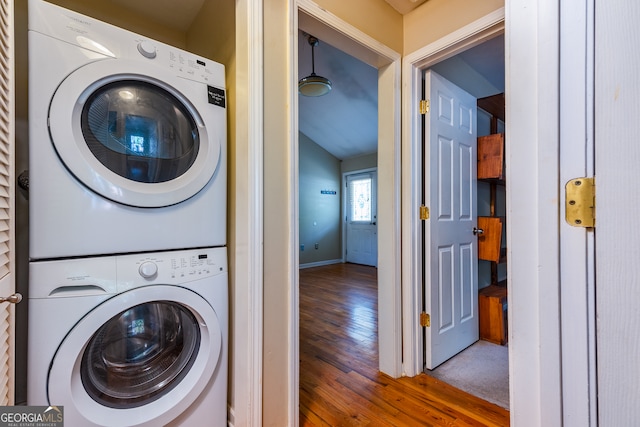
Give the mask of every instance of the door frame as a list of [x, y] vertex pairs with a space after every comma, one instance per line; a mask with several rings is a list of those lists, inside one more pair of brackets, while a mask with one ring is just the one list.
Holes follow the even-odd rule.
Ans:
[[421, 147], [422, 129], [421, 118], [419, 114], [418, 101], [421, 96], [423, 71], [435, 64], [492, 38], [504, 32], [505, 9], [501, 8], [434, 42], [405, 57], [403, 61], [403, 103], [402, 196], [403, 214], [402, 249], [403, 254], [402, 269], [403, 349], [403, 371], [406, 376], [415, 376], [422, 372], [424, 364], [422, 329], [418, 321], [422, 308], [422, 259], [423, 255], [421, 234], [422, 224], [418, 214], [422, 198], [422, 151]]
[[[386, 143], [378, 143], [378, 182], [385, 186], [378, 186], [378, 222], [386, 224], [378, 229], [378, 239], [391, 243], [378, 252], [378, 299], [387, 303], [378, 307], [379, 327], [378, 333], [379, 351], [379, 370], [395, 378], [402, 376], [401, 291], [401, 238], [400, 234], [401, 222], [400, 207], [401, 177], [401, 145], [400, 128], [401, 112], [400, 93], [401, 71], [401, 54], [388, 47], [310, 0], [293, 0], [291, 34], [297, 34], [299, 29], [316, 36], [324, 41], [372, 66], [378, 70], [378, 140]], [[296, 273], [291, 290], [291, 335], [298, 338], [298, 285], [297, 274], [299, 263], [296, 250], [289, 262]], [[299, 341], [294, 339], [288, 356], [293, 363], [291, 375], [295, 380], [292, 393], [291, 419], [297, 419]], [[292, 96], [292, 136], [291, 159], [298, 159], [298, 95], [296, 90]], [[297, 87], [297, 71], [298, 37], [292, 37], [290, 48], [293, 56], [289, 65], [291, 73], [291, 87]], [[298, 206], [298, 170], [296, 162], [290, 162], [292, 181], [291, 206]], [[298, 248], [298, 213], [296, 208], [291, 221], [294, 248]]]
[[[342, 173], [342, 179], [341, 188], [343, 189], [342, 206], [341, 218], [345, 218], [348, 214], [348, 210], [349, 208], [348, 203], [347, 178], [348, 176], [374, 172], [376, 173], [376, 183], [378, 182], [377, 175], [378, 167], [371, 167], [373, 168], [368, 168], [350, 171]], [[347, 262], [347, 236], [346, 223], [341, 220], [341, 223], [344, 224], [341, 231], [342, 251], [342, 258], [343, 262]], [[376, 206], [377, 204], [377, 185], [376, 187]], [[376, 268], [379, 261], [376, 259]], [[376, 216], [377, 214], [377, 205], [376, 207]]]
[[[421, 69], [452, 55], [493, 33], [505, 31], [506, 102], [507, 128], [510, 140], [506, 147], [507, 210], [510, 216], [507, 226], [508, 268], [510, 411], [512, 425], [556, 425], [569, 424], [596, 425], [597, 387], [595, 376], [594, 323], [593, 236], [583, 229], [567, 230], [564, 224], [564, 176], [569, 170], [588, 173], [593, 167], [593, 135], [588, 128], [594, 124], [589, 105], [592, 101], [593, 55], [591, 46], [593, 1], [587, 0], [578, 14], [571, 7], [559, 8], [554, 0], [541, 0], [533, 10], [526, 2], [506, 1], [506, 7], [482, 18], [406, 57], [403, 63], [403, 191], [403, 255], [403, 287], [405, 371], [408, 376], [420, 372], [422, 358], [417, 317], [419, 313], [417, 280], [420, 276], [420, 249], [418, 238], [419, 174], [420, 122], [416, 113]], [[565, 123], [577, 118], [578, 133], [570, 134], [560, 123], [561, 115]], [[579, 336], [577, 344], [561, 330], [568, 327]], [[564, 34], [576, 29], [578, 36], [560, 38], [561, 27]], [[560, 96], [561, 91], [574, 89], [571, 96]], [[566, 320], [575, 315], [571, 326]], [[574, 82], [576, 74], [582, 76], [578, 82]]]
[[593, 172], [593, 20], [594, 6], [592, 0], [571, 2], [559, 8], [556, 0], [540, 0], [534, 10], [525, 2], [506, 0], [506, 18], [507, 131], [509, 140], [506, 145], [507, 171], [507, 210], [511, 213], [507, 227], [509, 304], [511, 419], [513, 425], [596, 425], [597, 398], [595, 372], [595, 323], [593, 262], [593, 232], [586, 229], [567, 226], [564, 216], [566, 179]]
[[[379, 203], [378, 216], [386, 225], [378, 228], [378, 239], [389, 242], [383, 255], [379, 250], [378, 280], [378, 299], [389, 303], [379, 306], [378, 312], [379, 322], [378, 336], [379, 348], [379, 370], [393, 377], [400, 377], [402, 373], [401, 296], [401, 272], [400, 263], [401, 249], [400, 230], [401, 226], [400, 203], [401, 181], [400, 177], [401, 155], [400, 121], [401, 117], [400, 88], [401, 80], [401, 54], [388, 47], [310, 0], [290, 0], [290, 34], [296, 34], [301, 29], [378, 69], [378, 141], [387, 141], [378, 145], [378, 157], [386, 160], [378, 162], [378, 180], [385, 183], [385, 188], [378, 188], [378, 199]], [[288, 151], [290, 159], [288, 163], [290, 180], [289, 203], [291, 207], [290, 238], [289, 247], [298, 249], [299, 245], [298, 228], [298, 99], [297, 87], [298, 75], [298, 36], [289, 38], [288, 49], [290, 56], [287, 68], [292, 89], [289, 101], [291, 108]], [[289, 367], [288, 380], [288, 419], [298, 426], [299, 412], [299, 283], [298, 276], [299, 262], [297, 250], [292, 250], [287, 260], [292, 272], [288, 289], [289, 297], [288, 334], [290, 338], [288, 352]]]
[[233, 283], [229, 299], [231, 305], [230, 316], [230, 386], [228, 401], [228, 421], [230, 426], [259, 426], [263, 425], [264, 305], [264, 252], [263, 248], [264, 222], [264, 52], [264, 1], [236, 0], [236, 88], [246, 88], [246, 93], [240, 94], [236, 90], [235, 129], [229, 131], [236, 143], [236, 163], [232, 169], [237, 187], [247, 191], [236, 191], [235, 217], [230, 221], [235, 233], [230, 243], [230, 249], [235, 249], [234, 255], [229, 257], [230, 283]]
[[[563, 219], [565, 215], [564, 190], [560, 188], [560, 285], [561, 347], [562, 414], [565, 425], [594, 426], [598, 425], [596, 366], [595, 234], [593, 230], [571, 226]], [[559, 128], [560, 186], [577, 177], [594, 176], [595, 168], [594, 138], [595, 98], [594, 42], [595, 20], [594, 0], [577, 3], [562, 3], [559, 12], [559, 25], [562, 30], [559, 46], [561, 60], [559, 70], [560, 91], [559, 114], [561, 120]]]

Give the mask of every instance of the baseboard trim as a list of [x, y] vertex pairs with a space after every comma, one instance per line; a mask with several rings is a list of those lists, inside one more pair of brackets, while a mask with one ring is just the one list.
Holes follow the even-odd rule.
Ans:
[[315, 267], [328, 265], [340, 263], [342, 263], [345, 261], [342, 259], [336, 259], [332, 260], [327, 260], [309, 263], [301, 264], [299, 266], [300, 269]]

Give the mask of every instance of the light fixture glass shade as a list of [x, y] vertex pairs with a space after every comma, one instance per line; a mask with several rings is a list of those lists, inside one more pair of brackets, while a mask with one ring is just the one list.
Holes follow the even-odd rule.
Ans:
[[332, 84], [330, 80], [324, 77], [312, 74], [304, 78], [299, 81], [299, 93], [306, 96], [313, 96], [315, 97], [324, 95], [328, 93], [332, 89]]
[[314, 49], [320, 43], [316, 37], [309, 35], [308, 37], [308, 41], [312, 49], [312, 72], [310, 75], [299, 80], [299, 93], [306, 96], [316, 97], [324, 95], [331, 91], [332, 85], [331, 81], [326, 78], [315, 74], [315, 60]]

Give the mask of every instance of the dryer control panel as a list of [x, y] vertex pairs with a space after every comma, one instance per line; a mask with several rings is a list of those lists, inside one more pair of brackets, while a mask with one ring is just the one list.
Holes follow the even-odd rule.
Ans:
[[87, 52], [92, 52], [86, 54], [95, 60], [109, 58], [124, 60], [130, 59], [139, 60], [146, 60], [181, 77], [225, 89], [225, 67], [221, 64], [172, 46], [117, 27], [113, 25], [46, 2], [41, 2], [37, 8], [29, 8], [29, 30], [75, 45]]

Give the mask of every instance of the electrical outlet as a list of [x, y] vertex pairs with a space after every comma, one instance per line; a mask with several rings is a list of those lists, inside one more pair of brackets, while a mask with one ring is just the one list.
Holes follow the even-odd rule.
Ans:
[[300, 244], [300, 251], [304, 251], [304, 244]]
[[315, 243], [315, 249], [319, 249], [319, 243]]

